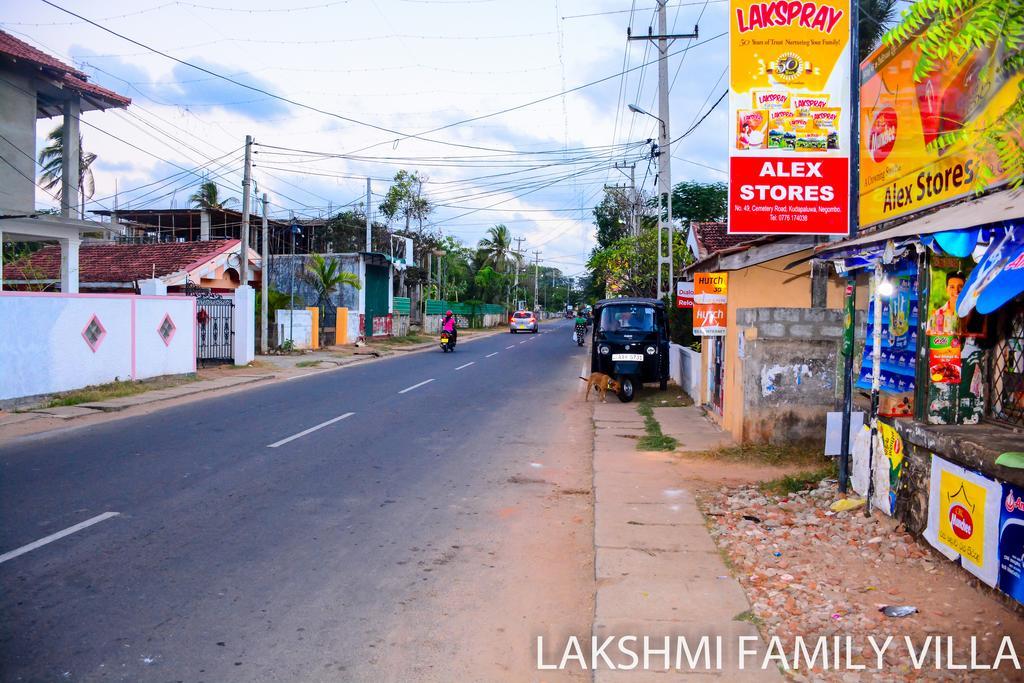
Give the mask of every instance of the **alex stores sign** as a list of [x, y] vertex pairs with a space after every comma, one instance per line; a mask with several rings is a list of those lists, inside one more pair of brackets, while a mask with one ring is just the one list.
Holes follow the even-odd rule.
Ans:
[[[1024, 68], [1004, 58], [1002, 49], [977, 48], [962, 60], [941, 62], [920, 80], [914, 80], [914, 68], [919, 59], [918, 36], [899, 44], [881, 46], [861, 64], [861, 158], [860, 217], [862, 225], [869, 226], [970, 195], [980, 172], [978, 143], [984, 136], [989, 125], [1014, 105], [1024, 84]], [[996, 173], [985, 181], [990, 188], [1008, 181], [1009, 175], [994, 154], [987, 160]], [[981, 76], [990, 70], [991, 78], [986, 82]]]
[[849, 1], [809, 2], [751, 2], [747, 0], [730, 0], [730, 153], [729, 232], [735, 234], [847, 234], [849, 190]]

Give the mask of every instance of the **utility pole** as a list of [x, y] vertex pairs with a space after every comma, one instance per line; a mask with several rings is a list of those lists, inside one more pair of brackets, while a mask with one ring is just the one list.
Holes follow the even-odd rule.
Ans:
[[514, 260], [516, 269], [513, 290], [513, 303], [517, 304], [519, 280], [519, 261], [521, 257], [521, 244], [525, 239], [521, 237], [517, 237], [513, 239], [517, 242], [517, 248], [515, 249], [516, 259]]
[[630, 170], [628, 171], [629, 185], [604, 185], [605, 191], [609, 191], [622, 193], [629, 207], [629, 220], [630, 234], [634, 236], [638, 234], [637, 207], [637, 196], [635, 182], [635, 163], [630, 164], [615, 162], [614, 167], [626, 176], [626, 169]]
[[538, 290], [539, 270], [539, 256], [541, 252], [538, 250], [534, 250], [535, 260], [534, 296], [534, 304], [533, 308], [535, 312], [539, 310]]
[[261, 353], [266, 355], [269, 349], [268, 328], [269, 306], [268, 300], [269, 280], [269, 251], [268, 216], [268, 197], [266, 192], [262, 194], [262, 221], [261, 244], [262, 249], [261, 260]]
[[240, 236], [240, 263], [239, 267], [240, 285], [245, 286], [248, 282], [248, 260], [250, 208], [251, 162], [252, 135], [247, 135], [245, 139], [245, 158], [242, 185], [242, 220]]
[[366, 252], [372, 252], [372, 230], [371, 207], [371, 179], [367, 176], [366, 183]]
[[294, 211], [290, 211], [290, 218], [291, 254], [290, 264], [291, 268], [290, 287], [289, 285], [290, 295], [289, 318], [289, 340], [294, 346], [294, 295], [295, 273], [295, 235], [298, 229], [294, 219]]
[[[671, 168], [668, 78], [668, 65], [667, 58], [670, 41], [677, 39], [697, 39], [700, 27], [695, 26], [693, 34], [668, 34], [666, 5], [668, 0], [657, 0], [658, 12], [658, 35], [654, 34], [650, 27], [647, 36], [631, 36], [627, 30], [627, 40], [646, 40], [657, 41], [659, 56], [659, 114], [658, 118], [661, 124], [658, 147], [659, 213], [657, 275], [657, 298], [661, 299], [674, 289], [672, 208], [671, 204]], [[663, 268], [666, 264], [668, 268], [667, 287], [663, 287]], [[663, 240], [667, 228], [667, 257], [664, 253]], [[662, 200], [666, 205], [665, 210], [660, 209]]]

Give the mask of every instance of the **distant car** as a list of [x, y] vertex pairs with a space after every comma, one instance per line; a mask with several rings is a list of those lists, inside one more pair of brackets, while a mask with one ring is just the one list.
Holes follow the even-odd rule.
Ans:
[[532, 333], [537, 333], [539, 329], [539, 323], [537, 318], [533, 312], [523, 310], [516, 311], [510, 319], [510, 333], [517, 333], [520, 331], [528, 331]]

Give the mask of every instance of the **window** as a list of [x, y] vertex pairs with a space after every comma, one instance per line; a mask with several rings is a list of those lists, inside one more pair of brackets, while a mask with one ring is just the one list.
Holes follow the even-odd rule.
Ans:
[[601, 310], [600, 330], [612, 332], [625, 331], [650, 332], [654, 330], [653, 308], [641, 305], [608, 305]]
[[1007, 311], [1000, 317], [995, 343], [991, 351], [990, 361], [991, 367], [989, 387], [989, 419], [1019, 427], [1024, 427], [1024, 301], [1019, 301], [1007, 307]]
[[514, 314], [514, 318], [521, 319], [525, 319], [532, 318], [534, 314], [527, 312], [518, 312]]

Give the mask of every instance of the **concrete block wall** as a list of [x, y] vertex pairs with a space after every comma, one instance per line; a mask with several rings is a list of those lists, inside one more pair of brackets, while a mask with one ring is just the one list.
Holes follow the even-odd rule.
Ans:
[[740, 334], [746, 336], [743, 363], [744, 389], [742, 437], [744, 441], [777, 443], [823, 439], [826, 413], [833, 408], [837, 387], [837, 367], [843, 330], [843, 311], [823, 308], [748, 308], [737, 310], [737, 325]]

